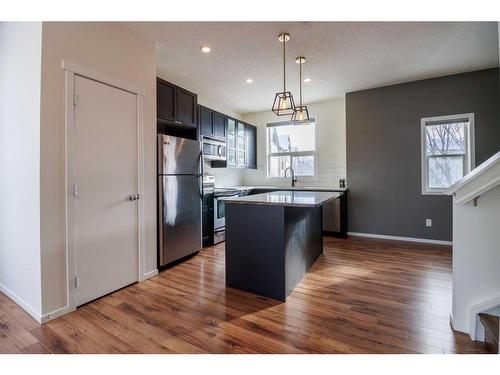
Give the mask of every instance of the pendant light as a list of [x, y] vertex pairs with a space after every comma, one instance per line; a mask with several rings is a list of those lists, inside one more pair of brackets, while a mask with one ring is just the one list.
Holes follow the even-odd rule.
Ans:
[[299, 85], [300, 89], [299, 106], [296, 107], [295, 111], [292, 115], [291, 121], [295, 122], [299, 124], [305, 123], [309, 123], [309, 115], [308, 111], [307, 106], [303, 105], [302, 100], [302, 64], [305, 64], [306, 58], [302, 56], [296, 58], [296, 63], [299, 64], [299, 77], [300, 81]]
[[281, 116], [286, 116], [291, 115], [295, 113], [295, 106], [292, 94], [286, 90], [286, 71], [285, 48], [286, 42], [290, 40], [290, 35], [286, 33], [279, 34], [278, 40], [283, 43], [283, 91], [276, 93], [273, 105], [272, 110], [276, 115]]

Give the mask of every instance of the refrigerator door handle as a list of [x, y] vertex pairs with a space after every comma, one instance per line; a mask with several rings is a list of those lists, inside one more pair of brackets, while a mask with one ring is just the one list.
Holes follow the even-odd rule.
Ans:
[[202, 179], [204, 171], [203, 170], [203, 165], [202, 152], [200, 149], [199, 158], [199, 168], [198, 181], [200, 198], [203, 198], [203, 179]]
[[198, 167], [199, 175], [201, 175], [202, 177], [203, 173], [203, 160], [202, 158], [203, 154], [201, 150], [200, 150], [198, 158], [199, 168]]
[[203, 197], [203, 189], [202, 176], [199, 175], [198, 178], [199, 193], [201, 200]]
[[164, 202], [163, 191], [164, 187], [163, 180], [162, 176], [159, 176], [158, 181], [158, 216], [159, 214], [158, 223], [158, 234], [159, 256], [159, 264], [162, 265], [164, 264], [164, 254], [163, 233], [163, 229], [164, 207]]
[[163, 142], [163, 136], [160, 134], [158, 134], [157, 137], [157, 173], [158, 175], [163, 173]]

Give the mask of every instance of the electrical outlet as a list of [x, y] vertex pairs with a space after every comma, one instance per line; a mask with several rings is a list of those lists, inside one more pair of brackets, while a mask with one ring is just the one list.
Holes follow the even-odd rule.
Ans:
[[432, 219], [426, 219], [426, 227], [432, 227]]

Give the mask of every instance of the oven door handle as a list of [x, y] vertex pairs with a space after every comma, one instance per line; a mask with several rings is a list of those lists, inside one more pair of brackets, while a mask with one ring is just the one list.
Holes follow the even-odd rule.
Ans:
[[239, 195], [239, 193], [235, 193], [235, 194], [225, 196], [221, 196], [215, 197], [215, 199], [220, 200], [226, 200], [234, 197]]

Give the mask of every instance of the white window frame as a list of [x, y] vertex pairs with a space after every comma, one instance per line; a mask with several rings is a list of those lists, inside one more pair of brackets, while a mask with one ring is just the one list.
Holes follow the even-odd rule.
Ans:
[[291, 178], [289, 173], [286, 177], [270, 177], [270, 158], [273, 156], [314, 156], [314, 171], [312, 176], [295, 176], [303, 181], [316, 181], [318, 174], [318, 160], [319, 156], [318, 147], [318, 124], [317, 119], [311, 118], [309, 123], [314, 123], [314, 151], [300, 151], [296, 152], [276, 153], [271, 153], [270, 149], [269, 128], [278, 126], [295, 125], [292, 121], [275, 122], [271, 123], [267, 123], [266, 128], [266, 176], [267, 180], [274, 181], [287, 181]]
[[[464, 176], [471, 171], [475, 167], [474, 128], [474, 113], [468, 113], [464, 114], [459, 114], [433, 117], [421, 118], [421, 173], [422, 195], [444, 195], [445, 188], [430, 188], [428, 178], [428, 161], [429, 157], [426, 154], [426, 126], [435, 124], [441, 122], [443, 123], [456, 121], [457, 122], [467, 120], [469, 125], [465, 128], [465, 140], [466, 148], [464, 170]], [[450, 157], [454, 155], [446, 155]]]

